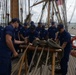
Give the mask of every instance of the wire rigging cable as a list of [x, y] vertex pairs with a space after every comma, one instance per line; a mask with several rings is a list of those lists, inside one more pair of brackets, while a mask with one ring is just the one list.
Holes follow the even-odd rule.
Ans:
[[30, 75], [35, 75], [37, 70], [37, 68], [39, 64], [40, 60], [44, 50], [44, 47], [43, 47], [39, 57], [37, 63], [34, 71], [33, 74]]
[[36, 46], [33, 56], [31, 62], [29, 66], [29, 68], [26, 75], [28, 75], [31, 68], [33, 64], [34, 59], [38, 48], [38, 46]]

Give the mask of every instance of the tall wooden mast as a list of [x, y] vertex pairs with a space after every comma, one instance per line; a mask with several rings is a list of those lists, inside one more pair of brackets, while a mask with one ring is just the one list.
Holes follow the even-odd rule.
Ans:
[[19, 18], [19, 0], [10, 0], [11, 4], [11, 18]]

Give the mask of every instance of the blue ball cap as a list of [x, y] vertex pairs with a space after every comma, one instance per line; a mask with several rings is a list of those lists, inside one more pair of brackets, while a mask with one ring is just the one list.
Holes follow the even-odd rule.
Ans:
[[62, 24], [58, 24], [58, 29], [60, 29], [64, 28], [64, 25]]
[[35, 25], [31, 25], [30, 28], [30, 30], [35, 30], [36, 26]]
[[14, 23], [15, 22], [21, 23], [19, 22], [21, 21], [17, 18], [14, 18], [10, 21]]
[[27, 26], [29, 24], [26, 22], [25, 21], [24, 26]]
[[43, 24], [40, 22], [38, 22], [38, 24]]
[[34, 25], [34, 21], [31, 21], [30, 24], [33, 25]]
[[51, 25], [54, 25], [56, 23], [53, 21], [52, 20]]

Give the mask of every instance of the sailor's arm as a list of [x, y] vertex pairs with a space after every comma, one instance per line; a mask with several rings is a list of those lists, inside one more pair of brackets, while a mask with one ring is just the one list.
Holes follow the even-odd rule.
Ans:
[[18, 56], [18, 54], [15, 49], [12, 41], [12, 36], [11, 36], [8, 34], [6, 34], [6, 43], [9, 48], [12, 52], [14, 56], [14, 57]]
[[14, 38], [14, 43], [17, 44], [21, 44], [25, 43], [25, 41], [15, 40]]
[[66, 46], [67, 44], [67, 42], [64, 42], [61, 47], [62, 47], [63, 50]]

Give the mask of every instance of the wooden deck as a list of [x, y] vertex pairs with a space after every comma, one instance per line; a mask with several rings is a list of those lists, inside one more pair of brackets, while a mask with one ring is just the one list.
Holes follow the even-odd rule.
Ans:
[[70, 54], [70, 57], [68, 65], [68, 71], [67, 75], [76, 75], [76, 58], [71, 56]]
[[[76, 75], [76, 58], [71, 56], [70, 54], [70, 57], [68, 65], [68, 71], [67, 75]], [[37, 71], [35, 75], [51, 75], [51, 65], [45, 66], [43, 65], [37, 69]], [[17, 65], [16, 64], [21, 56], [23, 54], [21, 54], [18, 56], [20, 57], [14, 60], [12, 60], [12, 66], [13, 68]], [[24, 74], [25, 72], [24, 67], [23, 66], [22, 73], [21, 75], [26, 75]], [[34, 68], [33, 66], [31, 73], [30, 71], [29, 75], [32, 75], [33, 71], [34, 73]], [[18, 75], [18, 69], [15, 74], [12, 75]], [[60, 66], [56, 65], [56, 69], [57, 68]], [[60, 74], [56, 74], [54, 75], [58, 75]]]

